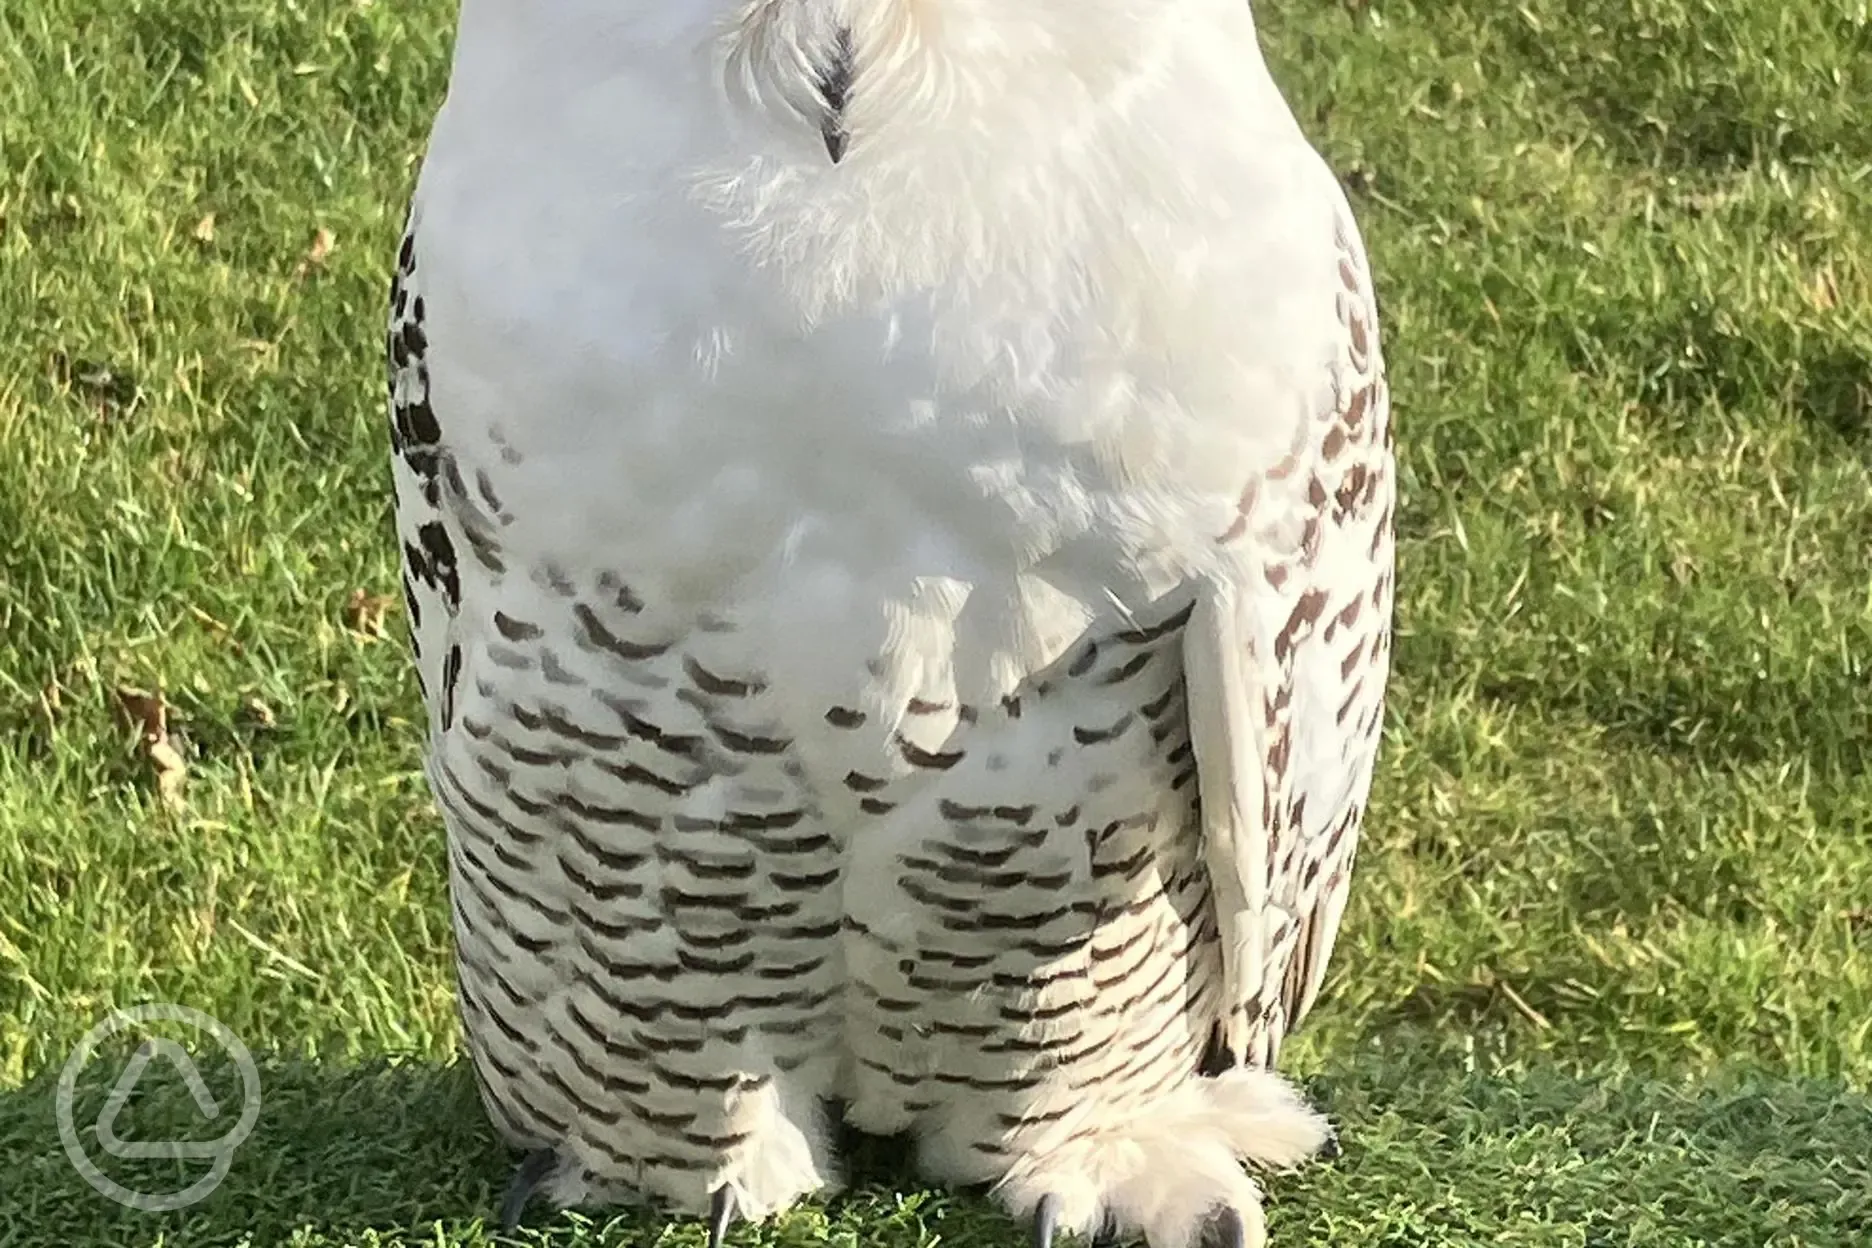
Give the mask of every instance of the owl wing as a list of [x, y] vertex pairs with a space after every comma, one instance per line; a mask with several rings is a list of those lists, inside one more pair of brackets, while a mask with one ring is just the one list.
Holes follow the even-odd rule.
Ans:
[[1228, 994], [1219, 1042], [1233, 1060], [1271, 1066], [1284, 1036], [1304, 1018], [1318, 994], [1341, 919], [1379, 743], [1390, 646], [1395, 476], [1376, 308], [1364, 247], [1342, 197], [1337, 198], [1336, 243], [1339, 255], [1331, 394], [1289, 455], [1252, 478], [1243, 494], [1241, 520], [1223, 539], [1244, 551], [1232, 578], [1209, 589], [1189, 623], [1185, 658], [1206, 864], [1216, 900]]
[[392, 472], [406, 616], [419, 683], [434, 726], [450, 717], [453, 685], [460, 665], [459, 649], [452, 649], [451, 625], [460, 611], [461, 579], [455, 536], [442, 503], [446, 457], [440, 426], [430, 400], [428, 349], [422, 298], [416, 275], [416, 216], [413, 210], [403, 236], [392, 281], [386, 343], [387, 386], [391, 424]]

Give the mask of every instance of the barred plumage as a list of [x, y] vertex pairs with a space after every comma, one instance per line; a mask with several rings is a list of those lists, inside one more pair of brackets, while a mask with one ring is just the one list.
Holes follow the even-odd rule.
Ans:
[[1369, 269], [1346, 203], [1262, 69], [1246, 8], [1217, 1], [750, 0], [725, 24], [726, 1], [465, 0], [455, 69], [400, 248], [388, 345], [397, 503], [412, 640], [430, 717], [429, 777], [447, 822], [461, 1011], [484, 1102], [505, 1137], [536, 1154], [521, 1176], [560, 1203], [651, 1198], [688, 1212], [761, 1217], [837, 1180], [824, 1104], [867, 1130], [913, 1133], [934, 1177], [986, 1182], [1041, 1235], [1109, 1226], [1162, 1248], [1260, 1241], [1259, 1193], [1239, 1164], [1289, 1165], [1320, 1146], [1326, 1126], [1271, 1069], [1282, 1039], [1315, 1001], [1340, 919], [1377, 748], [1388, 659], [1394, 490], [1388, 408]]

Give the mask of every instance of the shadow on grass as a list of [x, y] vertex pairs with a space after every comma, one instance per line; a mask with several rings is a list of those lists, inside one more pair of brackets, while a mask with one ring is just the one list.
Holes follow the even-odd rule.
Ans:
[[[1337, 1162], [1270, 1180], [1273, 1242], [1281, 1244], [1681, 1244], [1693, 1242], [1843, 1244], [1872, 1218], [1872, 1102], [1834, 1084], [1768, 1079], [1711, 1087], [1616, 1078], [1578, 1080], [1540, 1071], [1466, 1072], [1424, 1047], [1403, 1052], [1369, 1049], [1312, 1081], [1342, 1124], [1347, 1151]], [[191, 1209], [161, 1215], [125, 1209], [95, 1193], [70, 1165], [60, 1145], [51, 1076], [0, 1096], [0, 1244], [10, 1248], [75, 1248], [79, 1246], [472, 1245], [497, 1242], [485, 1226], [511, 1163], [486, 1124], [465, 1069], [413, 1063], [351, 1067], [275, 1061], [262, 1067], [263, 1110], [219, 1190]], [[735, 1232], [738, 1244], [887, 1246], [1016, 1244], [1025, 1235], [976, 1199], [915, 1192], [903, 1150], [890, 1141], [860, 1140], [850, 1193], [829, 1205], [813, 1205], [775, 1225]], [[702, 1242], [698, 1226], [672, 1231], [655, 1215], [534, 1214], [519, 1243], [639, 1245]], [[160, 1138], [195, 1112], [180, 1089], [159, 1089], [131, 1109], [127, 1137]], [[114, 1175], [172, 1192], [195, 1177], [167, 1171]], [[102, 1082], [80, 1088], [78, 1120], [95, 1114], [109, 1088]], [[204, 1065], [212, 1087], [232, 1073]], [[1802, 1239], [1776, 1238], [1789, 1225], [1802, 1227]]]
[[1660, 168], [1681, 174], [1720, 173], [1767, 162], [1806, 163], [1823, 158], [1854, 140], [1853, 111], [1828, 93], [1801, 89], [1803, 80], [1824, 81], [1835, 73], [1850, 73], [1851, 56], [1869, 42], [1865, 26], [1846, 15], [1804, 23], [1806, 30], [1776, 29], [1776, 8], [1741, 6], [1693, 6], [1587, 2], [1568, 18], [1580, 28], [1560, 38], [1546, 24], [1507, 12], [1496, 18], [1505, 46], [1543, 79], [1553, 94], [1570, 100], [1590, 118], [1611, 150], [1640, 168]]
[[1646, 1079], [1623, 1073], [1575, 1078], [1544, 1067], [1467, 1071], [1442, 1035], [1430, 1043], [1402, 1042], [1389, 1051], [1366, 1049], [1356, 1063], [1313, 1080], [1313, 1089], [1347, 1125], [1345, 1155], [1332, 1165], [1304, 1170], [1291, 1187], [1276, 1192], [1272, 1240], [1292, 1244], [1356, 1243], [1377, 1248], [1439, 1248], [1446, 1245], [1582, 1245], [1588, 1248], [1715, 1244], [1864, 1246], [1872, 1215], [1872, 1098], [1836, 1083], [1739, 1072], [1712, 1080]]
[[[155, 1213], [126, 1208], [98, 1194], [76, 1170], [63, 1150], [56, 1115], [55, 1072], [0, 1097], [0, 1247], [157, 1244], [205, 1248], [222, 1245], [495, 1243], [495, 1213], [515, 1160], [488, 1125], [467, 1067], [409, 1062], [345, 1066], [275, 1060], [260, 1065], [261, 1113], [224, 1179], [210, 1196], [188, 1209]], [[911, 1170], [907, 1144], [844, 1132], [840, 1139], [852, 1187], [835, 1205], [844, 1218], [892, 1225], [912, 1214], [891, 1192]], [[117, 1122], [118, 1134], [129, 1140], [213, 1139], [227, 1119], [206, 1128], [185, 1084], [151, 1065]], [[558, 1215], [535, 1206], [525, 1225], [550, 1235], [541, 1242], [659, 1243], [668, 1220], [637, 1211]], [[80, 1125], [79, 1136], [104, 1173], [133, 1191], [179, 1192], [209, 1170], [208, 1161], [126, 1162], [103, 1156], [92, 1127]], [[79, 1083], [74, 1121], [96, 1124], [122, 1063], [97, 1060]], [[212, 1093], [228, 1108], [240, 1103], [240, 1076], [231, 1066], [203, 1060], [200, 1067]], [[877, 1242], [918, 1244], [920, 1231]]]
[[[287, 1242], [296, 1228], [314, 1227], [337, 1242], [356, 1242], [370, 1229], [412, 1228], [439, 1222], [465, 1230], [490, 1206], [505, 1176], [508, 1158], [481, 1113], [466, 1068], [405, 1064], [334, 1068], [301, 1062], [261, 1064], [261, 1112], [251, 1135], [238, 1149], [226, 1178], [209, 1198], [186, 1210], [155, 1214], [121, 1207], [95, 1192], [69, 1161], [62, 1147], [55, 1110], [55, 1078], [43, 1078], [0, 1098], [0, 1151], [10, 1180], [0, 1187], [0, 1224], [16, 1236], [0, 1235], [3, 1244], [153, 1243], [203, 1245]], [[95, 1122], [108, 1086], [82, 1086], [77, 1100], [80, 1137], [108, 1175], [128, 1187], [151, 1192], [177, 1191], [207, 1171], [207, 1162], [123, 1163], [102, 1157], [86, 1122]], [[140, 1084], [123, 1135], [151, 1139], [213, 1135], [192, 1130], [200, 1118], [183, 1089], [161, 1085], [147, 1094]], [[202, 1063], [204, 1077], [218, 1096], [240, 1085], [230, 1069]]]
[[1582, 375], [1617, 375], [1637, 361], [1647, 362], [1644, 373], [1630, 379], [1626, 396], [1639, 405], [1643, 418], [1654, 422], [1675, 415], [1682, 422], [1675, 431], [1686, 452], [1706, 447], [1709, 434], [1704, 414], [1711, 406], [1728, 412], [1781, 405], [1855, 449], [1865, 450], [1872, 435], [1872, 383], [1868, 382], [1864, 351], [1849, 325], [1804, 324], [1775, 310], [1743, 310], [1695, 295], [1693, 288], [1668, 301], [1608, 299], [1582, 313], [1562, 347], [1567, 364]]

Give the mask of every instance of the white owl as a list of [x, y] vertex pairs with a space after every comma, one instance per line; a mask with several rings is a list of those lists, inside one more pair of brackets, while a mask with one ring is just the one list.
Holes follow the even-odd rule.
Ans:
[[1281, 1040], [1313, 1003], [1335, 938], [1378, 745], [1389, 652], [1395, 479], [1370, 271], [1348, 204], [1270, 80], [1244, 0], [463, 0], [455, 62], [402, 243], [389, 341], [398, 523], [429, 734], [428, 773], [447, 822], [461, 1011], [486, 1106], [504, 1136], [529, 1152], [509, 1198], [510, 1218], [536, 1190], [558, 1203], [646, 1199], [713, 1219], [761, 1218], [837, 1181], [826, 1116], [912, 1137], [932, 1178], [985, 1184], [1047, 1244], [1058, 1228], [1182, 1248], [1262, 1242], [1259, 1192], [1243, 1167], [1296, 1164], [1328, 1140], [1328, 1125], [1271, 1068]]

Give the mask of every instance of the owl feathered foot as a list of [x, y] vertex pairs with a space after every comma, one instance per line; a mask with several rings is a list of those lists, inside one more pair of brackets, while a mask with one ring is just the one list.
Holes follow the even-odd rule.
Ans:
[[1152, 1248], [1262, 1248], [1267, 1239], [1260, 1190], [1241, 1164], [1271, 1169], [1293, 1165], [1317, 1153], [1329, 1136], [1328, 1124], [1282, 1078], [1262, 1070], [1237, 1068], [1211, 1079], [1195, 1079], [1150, 1103], [1114, 1112], [1108, 1123], [1015, 1146], [1019, 1155], [996, 1186], [998, 1198], [1015, 1213], [1032, 1217], [1032, 1248], [1052, 1248], [1056, 1230], [1099, 1235], [1103, 1243], [1144, 1241]]
[[[560, 1158], [556, 1150], [548, 1147], [532, 1150], [520, 1162], [503, 1198], [500, 1211], [500, 1229], [504, 1234], [516, 1230], [532, 1198], [543, 1190], [558, 1170]], [[722, 1248], [728, 1230], [737, 1215], [737, 1202], [731, 1189], [725, 1185], [714, 1191], [710, 1199], [708, 1248]]]
[[1225, 1208], [1213, 1218], [1205, 1233], [1204, 1239], [1206, 1248], [1247, 1248], [1247, 1235], [1244, 1217], [1238, 1209]]
[[[1217, 1026], [1212, 1029], [1199, 1064], [1198, 1074], [1205, 1078], [1214, 1078], [1238, 1067], [1242, 1064], [1237, 1055], [1226, 1046], [1221, 1028]], [[1326, 1136], [1316, 1155], [1319, 1160], [1331, 1162], [1342, 1156], [1343, 1150], [1337, 1122], [1322, 1110], [1322, 1116], [1325, 1122]], [[1264, 1057], [1257, 1065], [1271, 1069], [1272, 1063]], [[1096, 1240], [1092, 1248], [1103, 1248]]]
[[554, 1148], [539, 1148], [530, 1152], [518, 1165], [503, 1198], [500, 1210], [500, 1230], [508, 1234], [517, 1228], [528, 1205], [552, 1175], [558, 1165], [558, 1154]]
[[[1246, 1225], [1240, 1212], [1232, 1208], [1225, 1208], [1212, 1219], [1204, 1235], [1201, 1248], [1248, 1248]], [[1052, 1248], [1056, 1229], [1059, 1202], [1057, 1197], [1049, 1194], [1041, 1199], [1034, 1211], [1033, 1248]], [[1092, 1240], [1092, 1248], [1114, 1248], [1118, 1241], [1116, 1230], [1106, 1223]]]

